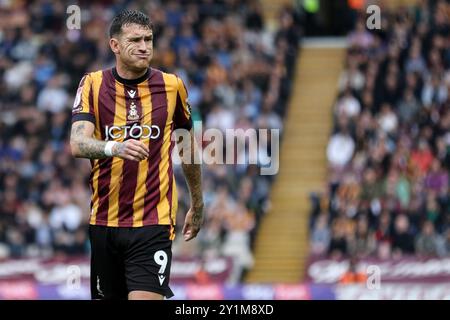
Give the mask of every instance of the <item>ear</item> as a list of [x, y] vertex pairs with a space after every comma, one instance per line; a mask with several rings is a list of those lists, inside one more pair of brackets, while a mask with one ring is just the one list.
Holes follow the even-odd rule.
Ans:
[[109, 41], [110, 47], [113, 52], [113, 53], [118, 54], [120, 53], [119, 44], [119, 43], [118, 39], [114, 38], [111, 38]]

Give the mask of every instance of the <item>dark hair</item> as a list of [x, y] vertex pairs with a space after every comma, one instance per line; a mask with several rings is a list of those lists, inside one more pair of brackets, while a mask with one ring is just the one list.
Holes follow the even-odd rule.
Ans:
[[152, 31], [153, 26], [148, 16], [140, 11], [134, 10], [125, 10], [118, 13], [113, 19], [109, 31], [109, 35], [111, 38], [115, 35], [120, 34], [122, 30], [122, 26], [133, 23], [147, 27]]

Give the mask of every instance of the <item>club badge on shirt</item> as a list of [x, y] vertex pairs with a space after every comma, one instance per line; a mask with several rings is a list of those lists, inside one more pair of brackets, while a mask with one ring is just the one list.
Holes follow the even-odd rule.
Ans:
[[138, 114], [136, 106], [134, 102], [131, 102], [130, 107], [130, 108], [127, 119], [130, 120], [138, 120], [139, 118], [139, 114]]

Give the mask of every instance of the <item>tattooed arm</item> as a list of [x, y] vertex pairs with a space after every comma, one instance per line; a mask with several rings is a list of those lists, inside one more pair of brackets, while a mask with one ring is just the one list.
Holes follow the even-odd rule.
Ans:
[[[75, 121], [72, 125], [70, 140], [72, 155], [79, 158], [100, 159], [108, 157], [104, 150], [107, 142], [99, 140], [93, 137], [95, 127], [94, 124], [89, 121]], [[131, 139], [122, 143], [118, 142], [112, 147], [112, 155], [125, 159], [137, 161], [140, 161], [148, 157], [148, 147], [138, 140]]]
[[190, 193], [191, 201], [191, 206], [186, 216], [182, 233], [186, 242], [196, 237], [201, 227], [203, 220], [203, 203], [201, 179], [201, 164], [194, 164], [194, 154], [198, 152], [197, 150], [195, 138], [193, 130], [190, 130], [190, 141], [183, 141], [184, 147], [190, 152], [189, 157], [185, 157], [182, 163], [182, 167]]
[[106, 158], [107, 157], [104, 152], [106, 142], [98, 140], [92, 137], [95, 129], [94, 124], [88, 121], [77, 121], [72, 124], [72, 127], [70, 139], [70, 143], [73, 156], [81, 158], [96, 159]]

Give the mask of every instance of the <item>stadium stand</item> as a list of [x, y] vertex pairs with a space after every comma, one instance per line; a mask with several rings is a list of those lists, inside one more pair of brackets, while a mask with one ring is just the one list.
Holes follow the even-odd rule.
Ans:
[[371, 257], [386, 260], [404, 257], [448, 257], [450, 253], [450, 209], [449, 186], [450, 150], [450, 71], [449, 23], [450, 5], [447, 1], [422, 1], [420, 6], [401, 9], [382, 15], [382, 30], [368, 31], [365, 27], [364, 14], [360, 17], [354, 30], [347, 36], [349, 46], [345, 63], [346, 67], [339, 80], [340, 93], [333, 108], [334, 129], [328, 143], [327, 154], [329, 165], [328, 189], [312, 195], [312, 211], [310, 223], [310, 256], [339, 260], [345, 258], [359, 259]]

